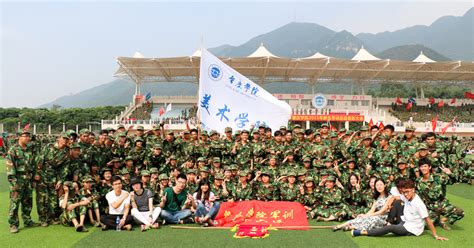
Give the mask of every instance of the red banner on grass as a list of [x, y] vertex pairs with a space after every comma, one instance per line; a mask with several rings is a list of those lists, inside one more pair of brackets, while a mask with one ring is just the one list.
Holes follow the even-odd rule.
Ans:
[[295, 202], [277, 201], [267, 202], [252, 200], [253, 201], [230, 202], [225, 202], [221, 204], [220, 209], [215, 219], [218, 223], [218, 226], [225, 227], [232, 227], [236, 225], [270, 225], [276, 227], [286, 227], [289, 229], [302, 229], [300, 227], [307, 227], [308, 223], [305, 210], [302, 204]]

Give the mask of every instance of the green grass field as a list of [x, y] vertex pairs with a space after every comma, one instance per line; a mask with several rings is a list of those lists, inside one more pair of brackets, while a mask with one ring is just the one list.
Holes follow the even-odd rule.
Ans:
[[[264, 239], [235, 239], [232, 232], [228, 230], [182, 230], [172, 229], [168, 226], [142, 233], [136, 228], [131, 232], [102, 231], [91, 226], [88, 233], [76, 233], [73, 228], [68, 228], [58, 225], [45, 228], [40, 227], [23, 229], [21, 224], [19, 234], [10, 234], [7, 220], [9, 196], [4, 161], [0, 159], [0, 247], [128, 247], [143, 246], [188, 247], [317, 247], [428, 247], [432, 248], [439, 247], [474, 247], [473, 237], [474, 217], [474, 194], [472, 186], [464, 184], [450, 186], [448, 190], [448, 197], [452, 203], [464, 209], [466, 217], [454, 225], [451, 231], [445, 231], [438, 228], [439, 235], [449, 237], [449, 241], [436, 241], [427, 230], [421, 237], [401, 237], [389, 236], [381, 238], [360, 237], [352, 238], [349, 233], [338, 232], [322, 229], [303, 231], [270, 231], [270, 236]], [[38, 221], [35, 207], [32, 212], [33, 220]], [[314, 221], [310, 221], [310, 225], [322, 225]], [[333, 223], [325, 223], [330, 226]]]

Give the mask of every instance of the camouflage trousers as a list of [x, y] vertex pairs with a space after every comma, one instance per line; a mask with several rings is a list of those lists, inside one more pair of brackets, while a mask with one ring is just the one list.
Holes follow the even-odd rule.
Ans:
[[86, 215], [87, 211], [87, 206], [80, 206], [70, 211], [66, 210], [63, 211], [60, 216], [59, 219], [62, 225], [66, 226], [70, 226], [72, 224], [72, 220], [75, 219], [78, 221], [79, 221], [78, 217], [85, 215]]
[[36, 197], [37, 209], [40, 222], [50, 222], [54, 220], [57, 220], [60, 214], [58, 199], [57, 194], [55, 188], [55, 184], [48, 184], [41, 182], [36, 185]]
[[348, 216], [348, 208], [344, 205], [334, 205], [326, 206], [320, 205], [311, 211], [310, 215], [314, 218], [316, 217], [329, 218], [331, 215], [338, 219], [342, 220]]
[[432, 204], [428, 204], [427, 207], [429, 211], [430, 218], [432, 219], [435, 224], [440, 224], [440, 220], [441, 216], [443, 216], [447, 218], [449, 223], [453, 224], [464, 217], [464, 210], [453, 205], [446, 199], [443, 200]]
[[11, 181], [9, 185], [10, 193], [10, 200], [8, 220], [10, 226], [19, 226], [19, 220], [18, 213], [21, 203], [22, 220], [23, 218], [24, 223], [28, 225], [32, 222], [30, 214], [31, 214], [32, 204], [32, 190], [31, 185], [29, 179], [25, 178], [26, 179], [17, 179], [17, 182], [13, 183]]

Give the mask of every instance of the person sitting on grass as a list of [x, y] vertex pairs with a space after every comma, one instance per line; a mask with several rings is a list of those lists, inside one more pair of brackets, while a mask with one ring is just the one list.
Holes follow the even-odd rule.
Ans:
[[133, 218], [129, 215], [130, 203], [130, 197], [128, 192], [122, 189], [122, 180], [120, 176], [114, 176], [112, 183], [113, 190], [107, 193], [105, 197], [108, 203], [108, 215], [101, 215], [102, 230], [113, 229], [120, 230], [122, 229], [131, 231], [132, 229]]
[[426, 206], [421, 199], [416, 193], [415, 188], [415, 183], [409, 179], [400, 183], [401, 192], [404, 197], [404, 209], [401, 223], [396, 225], [388, 225], [380, 228], [369, 230], [352, 230], [352, 235], [354, 237], [363, 235], [370, 236], [382, 236], [389, 233], [392, 233], [398, 236], [419, 236], [424, 232], [425, 223], [427, 224], [433, 236], [436, 240], [448, 240], [447, 238], [437, 235], [436, 229], [432, 221], [429, 216]]
[[[95, 227], [99, 227], [100, 225], [100, 215], [99, 202], [100, 196], [99, 194], [92, 185], [94, 181], [94, 179], [93, 178], [89, 176], [85, 176], [82, 181], [83, 185], [83, 188], [79, 190], [79, 194], [80, 200], [87, 199], [91, 202], [86, 206], [89, 217], [91, 224], [95, 226]], [[94, 215], [95, 213], [95, 217], [94, 219]]]
[[340, 229], [347, 230], [358, 229], [369, 230], [382, 227], [387, 224], [387, 217], [388, 211], [392, 203], [394, 198], [389, 195], [387, 185], [383, 179], [379, 178], [375, 181], [375, 186], [376, 190], [373, 196], [375, 201], [372, 205], [371, 209], [365, 214], [360, 214], [354, 219], [347, 222], [343, 224], [334, 226], [332, 231], [336, 231]]
[[[63, 182], [63, 188], [64, 194], [60, 197], [59, 201], [60, 207], [64, 210], [60, 217], [60, 220], [63, 225], [68, 226], [72, 223], [74, 226], [77, 232], [85, 232], [89, 231], [84, 227], [84, 222], [87, 210], [87, 206], [90, 202], [88, 198], [84, 198], [79, 201], [78, 198], [78, 185], [69, 181]], [[78, 215], [79, 217], [79, 222], [78, 219]]]
[[199, 182], [199, 186], [198, 190], [194, 193], [193, 197], [197, 203], [197, 207], [195, 213], [195, 222], [201, 224], [205, 226], [214, 226], [215, 224], [214, 219], [219, 211], [220, 203], [216, 201], [216, 198], [213, 192], [211, 192], [210, 184], [207, 179], [204, 179]]
[[177, 176], [176, 181], [176, 185], [173, 187], [169, 187], [164, 190], [159, 207], [162, 209], [160, 217], [164, 220], [164, 223], [179, 224], [193, 223], [194, 221], [192, 217], [191, 218], [192, 213], [190, 209], [191, 207], [195, 209], [197, 208], [194, 198], [190, 195], [186, 189], [187, 178], [186, 175], [181, 173]]
[[153, 193], [148, 189], [142, 187], [142, 183], [139, 179], [135, 179], [131, 181], [131, 186], [133, 190], [130, 194], [130, 198], [132, 207], [131, 214], [137, 224], [141, 224], [141, 231], [145, 231], [152, 228], [157, 229], [160, 225], [156, 222], [161, 212], [161, 207], [154, 208], [153, 203]]

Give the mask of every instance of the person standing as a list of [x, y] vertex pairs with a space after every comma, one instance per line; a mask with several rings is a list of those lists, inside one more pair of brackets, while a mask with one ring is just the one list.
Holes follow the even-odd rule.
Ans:
[[30, 216], [32, 207], [32, 193], [31, 180], [34, 167], [34, 162], [35, 158], [32, 150], [28, 146], [31, 139], [29, 131], [24, 131], [19, 135], [18, 143], [10, 148], [6, 156], [6, 172], [9, 184], [10, 196], [9, 214], [8, 221], [10, 225], [10, 233], [19, 233], [19, 224], [18, 211], [21, 203], [22, 216], [25, 227], [38, 225], [32, 221]]

